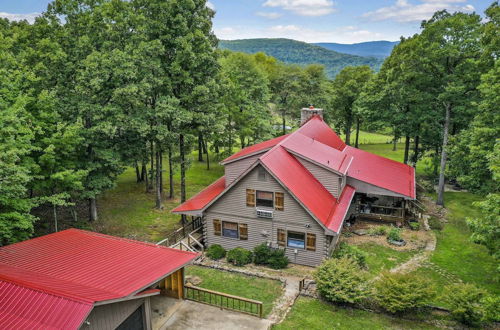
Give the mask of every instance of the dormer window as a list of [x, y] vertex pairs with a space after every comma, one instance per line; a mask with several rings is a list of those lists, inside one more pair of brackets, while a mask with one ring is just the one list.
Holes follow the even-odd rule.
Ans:
[[256, 191], [256, 206], [267, 207], [273, 208], [274, 206], [274, 196], [273, 192], [263, 191]]

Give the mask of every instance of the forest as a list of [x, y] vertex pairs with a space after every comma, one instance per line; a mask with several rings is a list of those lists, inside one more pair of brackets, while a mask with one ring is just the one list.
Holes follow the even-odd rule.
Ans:
[[[127, 168], [134, 169], [137, 182], [143, 184], [145, 194], [155, 194], [155, 208], [162, 209], [164, 200], [180, 197], [181, 202], [186, 201], [186, 174], [193, 161], [204, 161], [210, 169], [210, 154], [220, 159], [239, 149], [287, 132], [297, 127], [300, 107], [312, 105], [325, 109], [325, 120], [339, 133], [344, 134], [347, 144], [358, 146], [360, 130], [392, 134], [395, 149], [397, 140], [404, 140], [404, 162], [415, 166], [424, 156], [432, 161], [431, 180], [438, 185], [436, 204], [444, 205], [445, 183], [453, 182], [467, 190], [484, 196], [480, 204], [484, 217], [468, 220], [475, 241], [484, 245], [498, 258], [500, 155], [500, 98], [500, 9], [496, 1], [487, 9], [484, 20], [479, 14], [437, 12], [430, 20], [422, 22], [420, 33], [401, 40], [377, 72], [365, 65], [344, 67], [334, 78], [329, 78], [323, 65], [286, 64], [264, 53], [249, 54], [218, 49], [218, 41], [212, 30], [213, 10], [207, 7], [205, 0], [91, 0], [54, 0], [34, 23], [0, 20], [0, 244], [4, 245], [27, 239], [33, 235], [39, 209], [49, 210], [56, 229], [61, 210], [69, 210], [75, 219], [83, 216], [76, 206], [85, 205], [85, 216], [91, 223], [100, 217], [96, 199], [115, 186], [117, 178]], [[180, 189], [175, 190], [174, 173], [180, 174]], [[164, 186], [163, 173], [169, 173]]]

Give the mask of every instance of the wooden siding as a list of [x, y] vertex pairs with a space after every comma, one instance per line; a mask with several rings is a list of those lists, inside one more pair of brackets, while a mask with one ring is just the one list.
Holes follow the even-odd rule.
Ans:
[[84, 322], [80, 329], [99, 330], [112, 330], [119, 326], [131, 314], [145, 302], [145, 299], [136, 299], [127, 301], [98, 306], [93, 309], [87, 319], [89, 323], [88, 325]]
[[339, 187], [339, 179], [341, 176], [331, 171], [321, 167], [311, 162], [300, 157], [296, 156], [299, 161], [331, 194], [337, 198], [339, 197], [341, 190], [342, 192], [342, 187]]
[[226, 187], [230, 184], [237, 178], [255, 162], [259, 157], [263, 155], [264, 152], [258, 154], [244, 158], [240, 160], [235, 161], [224, 166], [225, 173]]
[[[304, 249], [298, 249], [296, 254], [293, 248], [286, 248], [285, 252], [291, 262], [311, 266], [317, 266], [326, 256], [328, 247], [325, 238], [325, 231], [295, 199], [268, 173], [266, 181], [258, 181], [258, 175], [259, 165], [250, 172], [229, 191], [206, 210], [204, 230], [205, 240], [208, 245], [219, 244], [226, 249], [240, 247], [251, 249], [262, 243], [270, 242], [273, 246], [277, 247], [277, 228], [292, 231], [316, 234], [316, 251], [308, 251]], [[246, 189], [251, 189], [284, 193], [284, 211], [273, 210], [274, 214], [273, 219], [257, 218], [256, 213], [256, 207], [246, 207]], [[248, 240], [242, 240], [214, 235], [213, 219], [224, 221], [248, 224]], [[258, 207], [262, 209], [272, 210], [272, 208]]]
[[347, 180], [347, 184], [351, 185], [352, 186], [356, 189], [356, 193], [364, 193], [378, 195], [386, 196], [401, 197], [407, 199], [409, 198], [405, 196], [391, 191], [383, 188], [378, 187], [362, 181], [348, 177]]

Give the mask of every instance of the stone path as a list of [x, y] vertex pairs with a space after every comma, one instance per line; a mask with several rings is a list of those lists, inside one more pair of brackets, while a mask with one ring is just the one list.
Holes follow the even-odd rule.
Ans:
[[390, 270], [391, 273], [407, 273], [411, 272], [415, 270], [427, 262], [430, 256], [436, 247], [436, 237], [434, 233], [430, 232], [431, 239], [427, 242], [425, 247], [422, 252], [417, 254], [411, 258], [407, 261], [395, 267]]
[[289, 276], [290, 277], [285, 277], [285, 288], [284, 293], [275, 303], [273, 309], [267, 318], [270, 321], [274, 324], [280, 323], [284, 319], [294, 303], [299, 294], [299, 283], [301, 278]]

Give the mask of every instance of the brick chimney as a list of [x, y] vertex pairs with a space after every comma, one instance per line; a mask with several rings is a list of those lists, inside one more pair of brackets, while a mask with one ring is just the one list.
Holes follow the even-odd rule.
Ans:
[[323, 120], [323, 109], [317, 108], [311, 105], [309, 108], [302, 108], [301, 111], [301, 121], [300, 126], [301, 126], [306, 122], [314, 115], [319, 115]]

